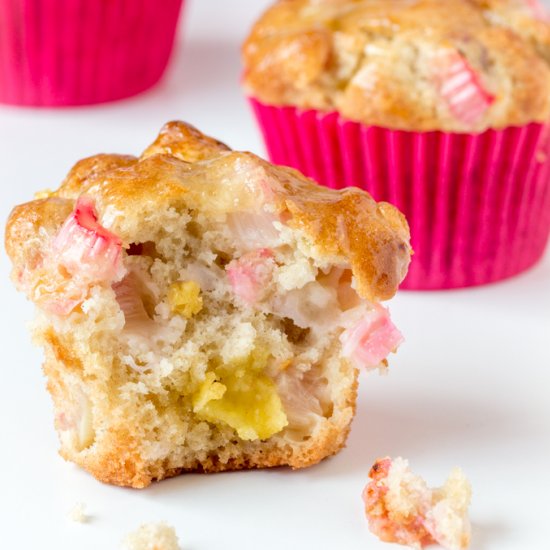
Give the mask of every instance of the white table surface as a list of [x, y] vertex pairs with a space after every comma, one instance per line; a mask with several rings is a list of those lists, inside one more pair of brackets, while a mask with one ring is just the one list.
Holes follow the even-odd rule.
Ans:
[[[433, 484], [441, 483], [452, 466], [461, 465], [475, 489], [470, 513], [474, 527], [473, 550], [548, 550], [550, 546], [550, 257], [548, 253], [543, 261], [528, 273], [510, 281], [479, 289], [436, 293], [400, 293], [391, 306], [394, 319], [408, 339], [392, 360], [389, 377], [362, 376], [357, 413], [346, 450], [312, 469], [293, 472], [283, 469], [210, 475], [184, 475], [140, 491], [106, 486], [58, 456], [51, 404], [40, 368], [41, 351], [32, 346], [24, 323], [32, 317], [32, 307], [8, 282], [9, 265], [4, 253], [0, 256], [2, 313], [0, 317], [3, 359], [0, 395], [0, 469], [3, 477], [0, 492], [1, 549], [117, 549], [123, 536], [143, 522], [165, 520], [176, 527], [184, 550], [373, 549], [391, 548], [368, 533], [360, 496], [369, 468], [378, 455], [407, 456], [415, 470]], [[239, 89], [239, 44], [250, 24], [266, 3], [241, 0], [225, 3], [206, 0], [190, 2], [185, 15], [185, 37], [179, 43], [166, 78], [153, 90], [133, 99], [94, 108], [47, 110], [0, 108], [0, 219], [5, 220], [12, 205], [31, 199], [35, 190], [56, 186], [75, 160], [99, 152], [138, 152], [153, 139], [163, 122], [181, 117], [235, 147], [263, 153], [260, 137]], [[76, 502], [84, 502], [91, 517], [87, 524], [74, 523], [66, 516]]]

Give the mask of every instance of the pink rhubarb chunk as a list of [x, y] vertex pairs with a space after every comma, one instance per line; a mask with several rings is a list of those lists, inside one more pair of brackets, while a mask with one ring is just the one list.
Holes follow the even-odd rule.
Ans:
[[530, 10], [534, 18], [543, 21], [548, 22], [549, 18], [548, 12], [544, 5], [538, 0], [525, 0], [526, 4]]
[[249, 304], [254, 304], [260, 299], [263, 293], [265, 286], [271, 278], [273, 267], [273, 252], [269, 249], [262, 248], [245, 254], [238, 259], [229, 263], [226, 268], [228, 278], [234, 293], [245, 302]]
[[91, 282], [110, 281], [119, 278], [122, 274], [121, 254], [122, 250], [122, 242], [120, 238], [99, 224], [92, 200], [82, 196], [77, 201], [74, 211], [67, 219], [56, 236], [53, 245], [53, 251], [59, 264], [66, 268], [70, 274]]
[[70, 314], [75, 307], [85, 300], [86, 296], [85, 289], [75, 287], [67, 284], [65, 288], [58, 288], [55, 295], [46, 295], [39, 301], [45, 309], [51, 313], [62, 316]]
[[484, 88], [478, 75], [461, 54], [455, 51], [451, 51], [440, 59], [438, 63], [436, 76], [441, 94], [455, 118], [466, 125], [474, 125], [481, 119], [487, 110], [496, 98]]
[[344, 331], [340, 337], [343, 348], [343, 355], [353, 361], [357, 367], [374, 368], [403, 342], [403, 336], [391, 321], [388, 310], [378, 305], [376, 308], [368, 312], [358, 323]]

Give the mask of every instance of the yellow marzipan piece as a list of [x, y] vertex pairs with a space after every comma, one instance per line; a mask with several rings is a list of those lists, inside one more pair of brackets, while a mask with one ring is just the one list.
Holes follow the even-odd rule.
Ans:
[[193, 398], [193, 407], [195, 412], [202, 410], [207, 403], [212, 400], [217, 400], [222, 398], [226, 390], [225, 386], [216, 380], [216, 376], [214, 372], [207, 372], [205, 376], [205, 380]]
[[262, 372], [269, 354], [257, 352], [228, 366], [219, 367], [215, 372], [207, 372], [205, 380], [194, 397], [193, 404], [195, 413], [204, 420], [215, 423], [224, 423], [235, 429], [239, 437], [244, 440], [266, 439], [282, 430], [288, 423], [275, 383]]
[[190, 318], [201, 311], [203, 306], [203, 301], [200, 295], [201, 291], [200, 286], [194, 281], [181, 281], [171, 284], [168, 291], [168, 299], [172, 312], [183, 316], [187, 318]]

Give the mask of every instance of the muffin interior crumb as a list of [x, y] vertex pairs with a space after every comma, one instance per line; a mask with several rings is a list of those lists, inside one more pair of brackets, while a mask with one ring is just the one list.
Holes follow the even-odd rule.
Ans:
[[258, 242], [250, 244], [243, 227], [237, 225], [231, 214], [213, 220], [196, 211], [172, 209], [157, 213], [152, 233], [137, 235], [123, 256], [124, 276], [111, 287], [95, 285], [81, 307], [64, 319], [43, 315], [44, 338], [51, 338], [51, 322], [55, 323], [56, 330], [70, 336], [81, 354], [102, 359], [89, 367], [85, 385], [76, 380], [68, 389], [63, 411], [57, 412], [69, 420], [61, 435], [76, 452], [88, 453], [104, 429], [94, 418], [98, 397], [109, 402], [110, 412], [123, 418], [131, 407], [133, 428], [146, 443], [141, 456], [178, 462], [190, 450], [206, 454], [222, 448], [228, 453], [235, 442], [263, 440], [273, 437], [298, 443], [314, 434], [316, 425], [334, 412], [330, 382], [337, 379], [340, 361], [334, 349], [342, 333], [345, 316], [360, 318], [372, 306], [355, 294], [350, 268], [334, 266], [315, 258], [304, 236], [269, 220], [247, 220], [251, 230], [258, 230]]

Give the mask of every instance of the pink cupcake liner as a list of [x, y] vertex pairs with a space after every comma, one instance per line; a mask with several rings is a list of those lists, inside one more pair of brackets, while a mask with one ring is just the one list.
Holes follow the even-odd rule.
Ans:
[[92, 104], [124, 98], [138, 93], [150, 87], [158, 81], [166, 68], [173, 44], [182, 0], [64, 0], [0, 0], [0, 103], [33, 106], [58, 106]]
[[336, 189], [352, 185], [368, 190], [375, 199], [387, 201], [398, 207], [406, 216], [411, 229], [411, 243], [415, 253], [402, 288], [427, 290], [459, 288], [491, 283], [521, 273], [537, 262], [543, 254], [550, 231], [550, 126], [536, 123], [476, 134], [400, 131], [368, 126], [344, 119], [336, 113], [324, 114], [314, 110], [269, 106], [251, 98], [251, 103], [263, 134], [270, 159], [275, 163], [293, 167], [325, 186]]

